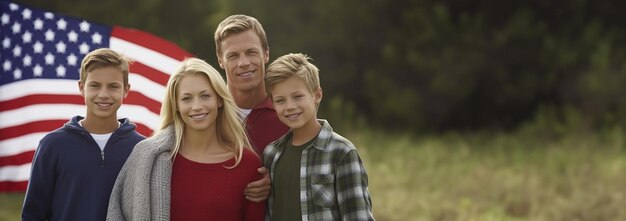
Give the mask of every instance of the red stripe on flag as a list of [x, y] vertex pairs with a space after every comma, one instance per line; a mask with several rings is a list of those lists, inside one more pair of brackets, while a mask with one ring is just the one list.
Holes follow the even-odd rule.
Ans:
[[6, 182], [0, 182], [0, 192], [22, 192], [26, 190], [27, 189], [28, 181], [13, 182], [9, 181], [4, 181]]
[[[84, 98], [79, 95], [52, 95], [38, 94], [36, 95], [30, 95], [10, 100], [0, 102], [0, 112], [24, 107], [32, 105], [41, 104], [71, 104], [84, 105]], [[130, 91], [128, 97], [124, 100], [123, 104], [130, 104], [144, 106], [152, 112], [158, 114], [160, 113], [161, 103], [145, 96], [145, 95], [135, 91]]]
[[192, 57], [192, 55], [179, 47], [175, 44], [155, 36], [149, 33], [133, 29], [125, 28], [114, 26], [112, 29], [111, 36], [117, 38], [127, 41], [158, 52], [178, 60], [182, 60], [188, 57]]
[[84, 97], [77, 95], [64, 95], [42, 94], [35, 94], [33, 95], [29, 95], [13, 99], [0, 102], [0, 112], [37, 104], [50, 104], [59, 103], [62, 101], [63, 104], [77, 104], [81, 105], [84, 104]]
[[[0, 137], [4, 140], [14, 138], [28, 134], [32, 133], [41, 132], [50, 132], [54, 130], [63, 126], [68, 120], [48, 120], [46, 121], [37, 121], [15, 126], [3, 128], [0, 129]], [[133, 122], [131, 118], [131, 122], [135, 124], [137, 132], [144, 135], [144, 136], [148, 136], [152, 134], [152, 130], [148, 127], [142, 124]]]
[[29, 151], [22, 153], [14, 155], [2, 157], [0, 157], [0, 167], [5, 166], [16, 166], [31, 163], [35, 152], [33, 149], [33, 151]]
[[[124, 99], [123, 104], [130, 104], [143, 106], [145, 107], [152, 112], [158, 115], [160, 113], [161, 103], [145, 96], [145, 95], [135, 91], [130, 91], [127, 97], [127, 98]], [[130, 119], [132, 123], [132, 118], [130, 118]]]
[[39, 132], [49, 132], [61, 127], [69, 120], [55, 120], [37, 121], [15, 126], [3, 128], [0, 129], [0, 138], [5, 139], [9, 139], [21, 136], [32, 133]]
[[139, 62], [134, 62], [129, 66], [130, 72], [139, 74], [145, 77], [150, 80], [162, 85], [166, 85], [168, 80], [169, 80], [169, 75], [163, 73], [157, 70], [143, 64]]
[[150, 137], [148, 136], [152, 135], [153, 130], [146, 126], [142, 124], [136, 124], [136, 131], [141, 134], [147, 137]]

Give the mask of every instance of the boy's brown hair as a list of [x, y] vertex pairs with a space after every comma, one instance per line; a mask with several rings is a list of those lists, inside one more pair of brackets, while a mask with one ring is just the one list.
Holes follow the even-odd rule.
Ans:
[[236, 15], [232, 15], [223, 20], [218, 26], [215, 32], [214, 37], [216, 48], [217, 55], [220, 56], [222, 52], [221, 47], [221, 42], [230, 35], [244, 32], [248, 30], [254, 30], [261, 42], [263, 51], [268, 51], [268, 41], [263, 27], [259, 21], [255, 18], [247, 15], [238, 14]]
[[111, 66], [116, 67], [123, 73], [123, 80], [124, 86], [128, 85], [129, 66], [131, 62], [131, 60], [124, 56], [110, 49], [106, 48], [99, 48], [87, 54], [83, 59], [81, 63], [80, 72], [80, 82], [84, 83], [87, 77], [87, 73], [97, 68], [107, 67]]
[[313, 93], [320, 87], [319, 72], [318, 68], [310, 62], [311, 58], [306, 55], [299, 53], [289, 53], [291, 54], [284, 55], [278, 58], [268, 66], [265, 77], [265, 85], [266, 91], [269, 97], [272, 98], [271, 89], [272, 91], [273, 86], [283, 81], [292, 76], [295, 76], [303, 80], [309, 91]]

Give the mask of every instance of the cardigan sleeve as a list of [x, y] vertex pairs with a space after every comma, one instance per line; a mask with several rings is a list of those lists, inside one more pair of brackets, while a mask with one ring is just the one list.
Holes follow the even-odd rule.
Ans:
[[123, 208], [122, 203], [123, 188], [128, 172], [127, 165], [125, 164], [118, 175], [110, 196], [106, 220], [109, 221], [121, 221], [125, 220], [125, 219], [122, 213]]

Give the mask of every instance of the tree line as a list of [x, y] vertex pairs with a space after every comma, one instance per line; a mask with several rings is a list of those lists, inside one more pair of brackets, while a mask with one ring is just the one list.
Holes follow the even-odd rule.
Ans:
[[301, 52], [310, 55], [320, 70], [324, 92], [320, 116], [343, 122], [362, 121], [368, 125], [394, 130], [426, 131], [433, 132], [452, 130], [483, 129], [511, 130], [549, 110], [555, 118], [574, 110], [581, 118], [581, 126], [590, 129], [614, 125], [626, 125], [626, 65], [626, 15], [618, 10], [626, 8], [626, 2], [619, 1], [563, 0], [540, 1], [450, 0], [441, 1], [421, 0], [389, 1], [384, 0], [360, 1], [355, 0], [333, 1], [270, 0], [266, 1], [205, 1], [201, 0], [171, 1], [152, 0], [136, 1], [113, 0], [98, 2], [71, 0], [60, 1], [24, 0], [23, 3], [110, 25], [117, 25], [145, 30], [174, 42], [195, 55], [216, 65], [213, 33], [218, 23], [229, 14], [242, 13], [257, 17], [265, 27], [270, 43], [271, 60], [289, 52]]

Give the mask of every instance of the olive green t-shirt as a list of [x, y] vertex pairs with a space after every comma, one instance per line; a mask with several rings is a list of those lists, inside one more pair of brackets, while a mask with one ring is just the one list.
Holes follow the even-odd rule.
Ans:
[[272, 221], [288, 221], [301, 220], [300, 189], [300, 169], [302, 152], [315, 141], [315, 138], [302, 145], [298, 146], [292, 146], [292, 140], [289, 139], [283, 152], [276, 164], [274, 172], [274, 179], [271, 181], [274, 186], [273, 191], [274, 198], [272, 212]]

